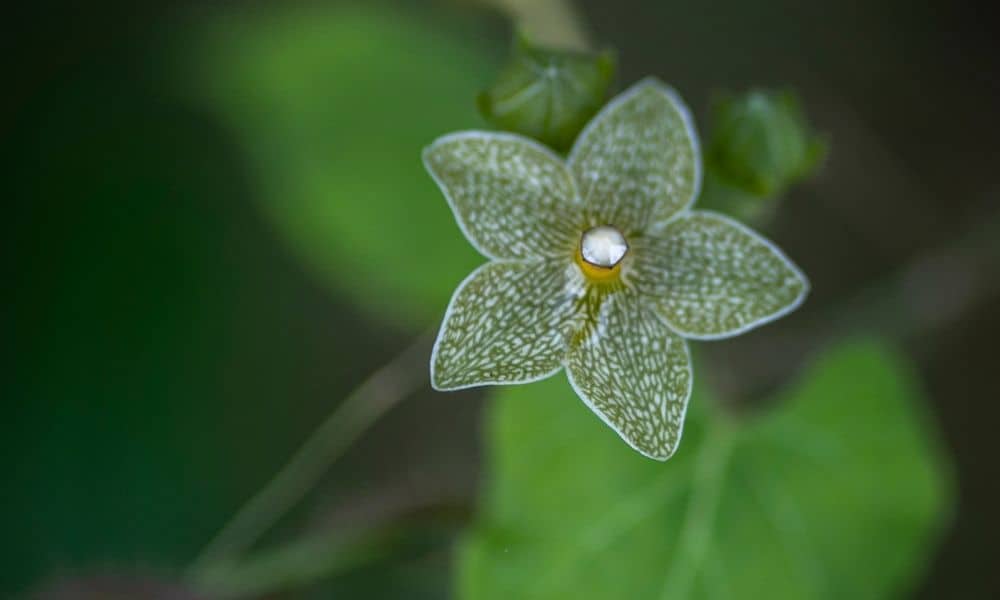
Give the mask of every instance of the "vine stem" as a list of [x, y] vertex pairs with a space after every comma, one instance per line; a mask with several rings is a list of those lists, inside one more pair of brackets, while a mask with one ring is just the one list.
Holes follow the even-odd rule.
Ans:
[[357, 438], [384, 414], [427, 382], [427, 363], [434, 332], [426, 332], [402, 352], [375, 372], [352, 392], [320, 425], [284, 466], [264, 487], [248, 500], [208, 544], [189, 569], [194, 574], [200, 573], [215, 565], [230, 561], [248, 549], [312, 488], [329, 468]]
[[486, 0], [491, 4], [505, 12], [514, 23], [525, 31], [535, 42], [570, 50], [587, 51], [591, 45], [582, 19], [572, 0]]
[[711, 541], [711, 532], [721, 498], [723, 478], [728, 465], [735, 439], [733, 425], [717, 414], [710, 423], [708, 431], [697, 454], [694, 476], [694, 490], [691, 495], [675, 553], [677, 557], [668, 572], [661, 595], [663, 599], [688, 597], [698, 571], [702, 566]]

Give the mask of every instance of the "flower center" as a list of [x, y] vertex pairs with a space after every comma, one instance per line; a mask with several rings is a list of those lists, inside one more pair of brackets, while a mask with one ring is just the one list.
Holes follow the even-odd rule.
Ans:
[[594, 280], [606, 280], [617, 276], [621, 262], [628, 250], [628, 245], [623, 235], [616, 228], [607, 225], [591, 228], [582, 235], [578, 254], [578, 261], [585, 275]]

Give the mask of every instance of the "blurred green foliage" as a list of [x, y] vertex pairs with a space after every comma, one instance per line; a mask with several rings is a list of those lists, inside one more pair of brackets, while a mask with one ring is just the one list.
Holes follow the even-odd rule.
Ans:
[[[176, 80], [162, 69], [175, 55], [158, 40], [140, 48], [121, 41], [40, 86], [4, 139], [14, 205], [8, 223], [14, 270], [4, 326], [16, 355], [4, 397], [9, 410], [0, 449], [15, 459], [3, 489], [0, 597], [6, 598], [51, 576], [128, 568], [157, 570], [184, 565], [256, 487], [276, 470], [316, 422], [401, 340], [380, 325], [384, 316], [415, 325], [442, 311], [453, 288], [480, 260], [462, 238], [443, 199], [420, 165], [419, 149], [462, 116], [476, 121], [473, 90], [484, 83], [474, 75], [490, 59], [451, 42], [443, 30], [410, 18], [371, 11], [314, 9], [314, 13], [252, 21], [260, 41], [282, 34], [269, 48], [289, 61], [301, 59], [327, 97], [314, 99], [302, 74], [275, 56], [266, 71], [261, 49], [239, 79], [253, 91], [244, 98], [223, 95], [228, 79], [184, 81], [198, 93], [196, 107], [177, 94]], [[321, 209], [357, 211], [359, 222], [333, 222], [334, 233], [377, 221], [379, 207], [392, 202], [384, 221], [398, 228], [356, 250], [354, 260], [374, 262], [369, 246], [395, 253], [393, 264], [358, 273], [336, 264], [329, 271], [356, 306], [321, 292], [279, 248], [251, 202], [261, 196], [283, 235], [322, 218]], [[178, 30], [189, 59], [181, 68], [209, 75], [208, 47], [239, 54], [246, 29], [213, 21], [212, 28]], [[408, 51], [425, 58], [419, 72], [439, 79], [419, 96], [430, 117], [398, 113], [405, 100], [380, 82], [386, 72], [417, 79], [408, 67]], [[324, 269], [334, 250], [352, 258], [348, 247], [328, 245], [320, 222], [304, 241], [291, 238], [300, 259]], [[297, 85], [283, 101], [300, 103], [315, 114], [294, 118], [294, 107], [278, 103], [273, 113], [255, 88], [253, 67], [260, 67], [264, 83], [280, 88], [284, 76]], [[286, 42], [311, 43], [318, 46], [346, 44], [342, 60], [355, 68], [335, 68]], [[385, 565], [364, 585], [413, 589], [414, 568], [397, 576]], [[405, 221], [430, 224], [422, 249], [409, 250], [397, 237]], [[367, 191], [343, 208], [337, 175], [350, 193], [366, 187], [383, 203], [373, 206]], [[338, 149], [336, 156], [318, 154], [299, 166], [300, 144]], [[341, 150], [329, 128], [354, 134]], [[381, 318], [367, 322], [352, 309], [363, 306]], [[323, 110], [340, 118], [329, 126], [318, 116]], [[274, 192], [284, 183], [303, 196]], [[323, 187], [326, 166], [332, 165], [331, 187]], [[336, 81], [361, 87], [337, 92]], [[450, 66], [438, 70], [436, 50]], [[322, 31], [345, 34], [323, 40]]]
[[[0, 523], [4, 543], [0, 553], [0, 598], [49, 571], [123, 559], [131, 564], [168, 563], [189, 555], [225, 513], [232, 481], [243, 482], [250, 465], [228, 466], [232, 479], [221, 482], [215, 475], [234, 455], [227, 452], [227, 436], [245, 435], [247, 419], [229, 417], [221, 365], [232, 344], [280, 344], [280, 339], [235, 324], [240, 315], [258, 321], [268, 319], [256, 286], [226, 259], [226, 231], [235, 216], [217, 196], [239, 178], [223, 147], [202, 120], [162, 100], [154, 84], [117, 62], [101, 66], [84, 63], [75, 74], [45, 86], [9, 133], [10, 153], [5, 155], [12, 198], [9, 241], [17, 251], [6, 308], [5, 339], [16, 350], [4, 394], [6, 427], [0, 437], [0, 453], [14, 460], [4, 477]], [[294, 383], [294, 375], [279, 383], [280, 365], [271, 372], [275, 387]]]
[[796, 94], [790, 91], [753, 90], [744, 94], [724, 96], [713, 106], [711, 131], [704, 151], [705, 179], [699, 206], [720, 211], [761, 226], [776, 209], [783, 194], [790, 186], [814, 173], [827, 152], [827, 142], [810, 127]]
[[484, 117], [499, 128], [532, 137], [559, 151], [566, 151], [592, 116], [603, 106], [614, 78], [616, 63], [613, 52], [606, 50], [599, 53], [588, 53], [547, 48], [534, 44], [522, 33], [515, 38], [511, 55], [491, 86], [480, 94], [477, 102]]
[[469, 35], [448, 30], [445, 16], [432, 27], [423, 21], [432, 14], [417, 15], [383, 4], [338, 4], [331, 7], [299, 6], [274, 12], [259, 9], [238, 19], [226, 18], [207, 27], [187, 62], [198, 69], [193, 91], [234, 131], [248, 157], [265, 208], [281, 236], [319, 277], [373, 316], [414, 327], [425, 325], [442, 312], [456, 283], [482, 261], [464, 240], [447, 206], [419, 160], [421, 149], [443, 133], [477, 125], [473, 91], [485, 85], [484, 78], [494, 71], [495, 59]]
[[678, 454], [665, 465], [637, 456], [577, 400], [561, 377], [499, 392], [488, 418], [490, 464], [479, 520], [460, 548], [457, 576], [460, 597], [467, 600], [494, 598], [767, 598], [780, 599], [893, 597], [905, 589], [927, 554], [949, 502], [948, 479], [925, 426], [923, 401], [903, 360], [877, 343], [851, 343], [827, 353], [767, 412], [740, 424], [707, 411], [714, 399], [704, 387], [696, 393]]
[[781, 193], [790, 185], [808, 175], [826, 153], [825, 143], [811, 130], [795, 94], [789, 91], [755, 90], [741, 95], [723, 97], [713, 109], [712, 132], [705, 152], [707, 165], [727, 183], [750, 194], [762, 197], [772, 197]]

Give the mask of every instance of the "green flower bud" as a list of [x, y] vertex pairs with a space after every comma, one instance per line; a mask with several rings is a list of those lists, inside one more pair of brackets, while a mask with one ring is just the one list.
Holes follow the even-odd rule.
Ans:
[[795, 95], [791, 92], [752, 91], [744, 95], [725, 98], [714, 108], [714, 128], [705, 154], [710, 177], [752, 197], [773, 198], [784, 192], [790, 185], [811, 173], [826, 153], [826, 143], [810, 129]]
[[529, 136], [559, 151], [567, 150], [583, 127], [604, 103], [615, 73], [615, 58], [613, 52], [605, 51], [596, 54], [540, 47], [533, 44], [524, 36], [519, 34], [515, 40], [511, 59], [501, 70], [493, 85], [478, 96], [478, 106], [483, 116], [496, 127]]

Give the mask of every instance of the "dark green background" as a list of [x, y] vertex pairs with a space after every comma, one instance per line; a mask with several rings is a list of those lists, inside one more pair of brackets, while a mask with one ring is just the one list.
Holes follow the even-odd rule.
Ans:
[[[0, 128], [4, 172], [4, 299], [1, 326], [8, 351], [0, 441], [6, 468], [0, 494], [0, 595], [17, 592], [66, 573], [110, 569], [168, 572], [184, 566], [246, 496], [259, 486], [345, 393], [413, 336], [395, 319], [379, 319], [321, 283], [300, 263], [261, 211], [245, 151], [219, 119], [190, 101], [178, 88], [176, 49], [206, 9], [198, 3], [52, 3], [30, 5], [9, 20]], [[940, 296], [906, 299], [920, 323], [902, 338], [918, 366], [957, 469], [960, 497], [955, 519], [918, 589], [920, 598], [987, 598], [997, 591], [994, 544], [997, 532], [994, 430], [998, 412], [994, 341], [1000, 333], [998, 270], [965, 264], [965, 254], [937, 271], [910, 273], [907, 264], [997, 217], [998, 61], [995, 24], [976, 3], [804, 3], [783, 0], [749, 3], [582, 2], [596, 38], [618, 48], [623, 83], [654, 72], [678, 87], [704, 121], [714, 89], [740, 90], [752, 85], [794, 85], [817, 127], [831, 136], [833, 152], [818, 180], [795, 190], [770, 232], [810, 275], [816, 289], [802, 319], [821, 319], [826, 309], [892, 274], [934, 278]], [[478, 476], [478, 396], [423, 394], [394, 413], [351, 451], [296, 522], [319, 522], [330, 506], [412, 495], [428, 474], [444, 474], [438, 486], [469, 498]], [[504, 21], [455, 1], [406, 8], [439, 35], [464, 37], [502, 57], [509, 34]], [[401, 590], [441, 590], [441, 581], [405, 566], [358, 576], [398, 582]], [[446, 565], [439, 549], [417, 564]], [[734, 356], [766, 337], [734, 342]], [[953, 315], [948, 300], [956, 296], [967, 299]]]

